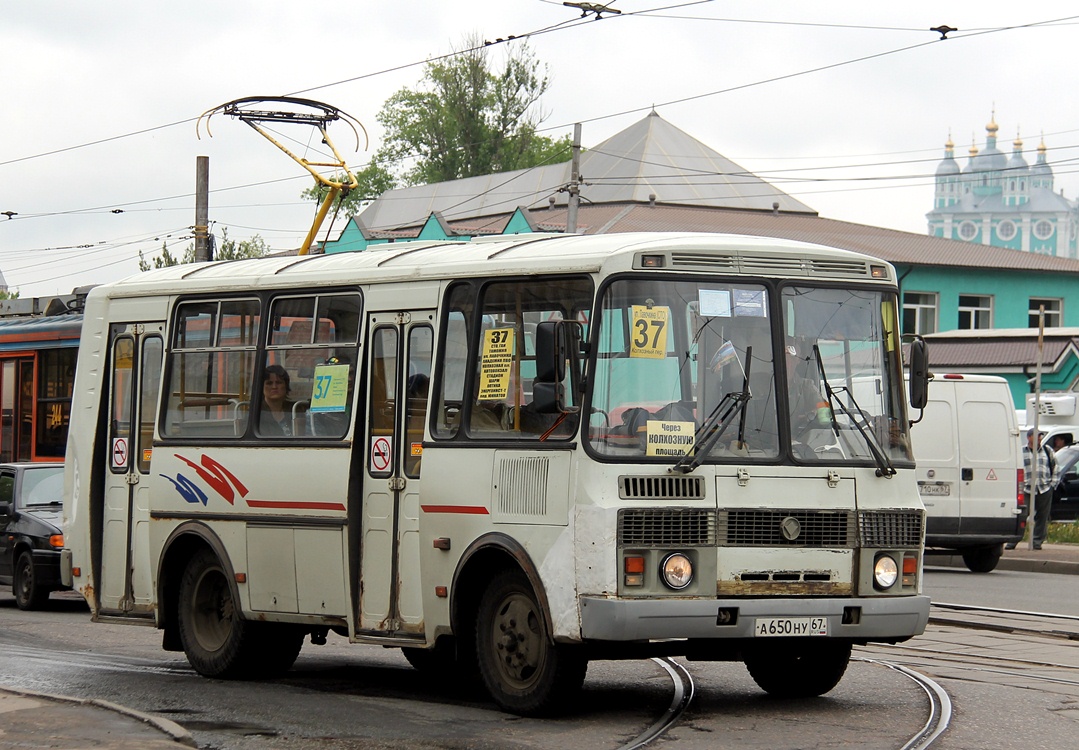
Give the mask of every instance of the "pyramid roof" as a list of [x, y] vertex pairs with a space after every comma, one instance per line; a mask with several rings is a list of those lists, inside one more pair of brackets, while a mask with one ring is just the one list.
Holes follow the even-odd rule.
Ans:
[[[777, 202], [779, 211], [817, 215], [810, 207], [764, 181], [652, 112], [642, 119], [594, 147], [583, 150], [580, 161], [582, 203], [597, 204], [622, 203], [652, 203], [709, 208], [773, 211]], [[565, 205], [569, 197], [563, 189], [571, 180], [571, 161], [556, 164], [386, 191], [362, 212], [364, 225], [375, 232], [422, 224], [436, 211], [451, 221], [511, 212], [518, 206], [534, 209]]]

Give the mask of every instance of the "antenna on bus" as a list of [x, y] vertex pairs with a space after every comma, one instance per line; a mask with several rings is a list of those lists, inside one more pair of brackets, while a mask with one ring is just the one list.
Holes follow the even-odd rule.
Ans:
[[[369, 141], [367, 131], [359, 120], [330, 105], [313, 100], [293, 97], [244, 97], [217, 106], [201, 114], [196, 124], [197, 137], [204, 119], [207, 135], [212, 137], [209, 125], [211, 117], [218, 112], [234, 117], [247, 124], [280, 149], [309, 172], [319, 184], [329, 189], [317, 213], [312, 226], [298, 252], [301, 256], [307, 253], [331, 206], [339, 196], [358, 186], [358, 180], [338, 151], [327, 131], [329, 123], [341, 120], [350, 126], [356, 139], [356, 150], [359, 150], [359, 130], [364, 133], [364, 150], [368, 148]], [[334, 161], [315, 162], [298, 156], [276, 139], [263, 127], [263, 123], [303, 125], [318, 128], [322, 141], [333, 153]], [[327, 178], [318, 172], [317, 167], [330, 167], [344, 172], [346, 179], [339, 179], [336, 170], [333, 179]], [[254, 108], [267, 103], [289, 105], [294, 109], [276, 110]]]

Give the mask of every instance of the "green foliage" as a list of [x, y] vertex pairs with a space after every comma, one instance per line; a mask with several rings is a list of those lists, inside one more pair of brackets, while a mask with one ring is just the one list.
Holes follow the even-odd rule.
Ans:
[[1047, 536], [1047, 541], [1051, 543], [1062, 543], [1079, 544], [1079, 523], [1072, 522], [1070, 523], [1052, 523], [1048, 525]]
[[[339, 211], [342, 216], [351, 216], [360, 212], [364, 203], [372, 200], [382, 193], [396, 187], [396, 179], [376, 158], [365, 169], [354, 172], [358, 183], [357, 187], [345, 193], [339, 195], [335, 205], [330, 211]], [[320, 182], [302, 192], [302, 197], [307, 200], [312, 200], [321, 205], [328, 191]], [[335, 174], [331, 179], [337, 182], [347, 183], [347, 177], [342, 174]]]
[[[263, 257], [269, 253], [271, 249], [261, 236], [256, 234], [252, 238], [238, 242], [229, 238], [227, 228], [223, 228], [221, 245], [213, 251], [214, 260], [231, 260]], [[156, 269], [195, 262], [195, 248], [193, 243], [186, 247], [182, 256], [178, 259], [170, 252], [167, 243], [163, 242], [161, 253], [152, 259], [153, 265], [148, 262], [140, 250], [139, 255], [139, 271], [149, 271], [151, 267]]]
[[402, 181], [410, 185], [438, 182], [530, 167], [570, 157], [570, 136], [555, 140], [535, 133], [543, 118], [537, 104], [550, 85], [545, 65], [541, 66], [526, 43], [520, 42], [507, 56], [502, 70], [494, 70], [487, 50], [475, 35], [465, 40], [465, 49], [452, 57], [426, 64], [423, 79], [415, 91], [403, 87], [387, 100], [376, 118], [385, 130], [384, 142], [376, 157], [380, 162], [398, 164]]
[[0, 300], [5, 300], [18, 299], [21, 293], [17, 290], [11, 290], [5, 289], [0, 291]]
[[[260, 235], [255, 235], [250, 239], [237, 242], [228, 238], [227, 228], [223, 228], [222, 233], [222, 240], [219, 247], [215, 249], [213, 255], [215, 260], [232, 260], [263, 257], [270, 252], [270, 248]], [[193, 261], [194, 251], [193, 244], [189, 248]], [[191, 262], [186, 260], [185, 252], [185, 262]]]

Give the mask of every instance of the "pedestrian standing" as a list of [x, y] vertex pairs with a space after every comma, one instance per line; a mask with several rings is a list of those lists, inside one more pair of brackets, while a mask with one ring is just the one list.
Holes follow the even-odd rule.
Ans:
[[[1031, 504], [1031, 495], [1034, 494], [1033, 549], [1040, 550], [1047, 536], [1048, 523], [1053, 497], [1053, 489], [1059, 481], [1059, 470], [1054, 452], [1046, 445], [1042, 445], [1041, 441], [1046, 432], [1035, 432], [1032, 427], [1027, 433], [1027, 445], [1023, 447], [1024, 476], [1023, 491], [1026, 499], [1027, 509]], [[1034, 452], [1039, 451], [1037, 466], [1037, 476], [1034, 476], [1033, 467]]]

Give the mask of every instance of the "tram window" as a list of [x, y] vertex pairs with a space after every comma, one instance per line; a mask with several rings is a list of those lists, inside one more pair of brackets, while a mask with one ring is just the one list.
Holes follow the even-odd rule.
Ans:
[[35, 453], [39, 457], [61, 457], [65, 454], [73, 388], [77, 348], [67, 348], [41, 351], [39, 358], [37, 401], [37, 425]]

